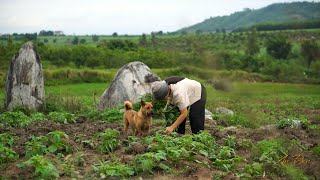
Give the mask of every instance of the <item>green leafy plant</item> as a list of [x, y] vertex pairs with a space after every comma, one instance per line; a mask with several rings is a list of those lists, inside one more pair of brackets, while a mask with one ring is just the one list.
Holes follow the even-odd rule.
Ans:
[[8, 162], [16, 161], [19, 157], [19, 155], [13, 150], [9, 148], [5, 147], [2, 145], [0, 145], [0, 165]]
[[107, 177], [128, 177], [134, 175], [134, 170], [129, 166], [118, 162], [100, 161], [99, 164], [96, 164], [92, 166], [92, 168], [95, 174], [99, 176], [100, 176], [100, 178], [104, 179]]
[[225, 145], [230, 147], [235, 148], [237, 141], [236, 143], [236, 138], [237, 137], [233, 136], [228, 135], [226, 139], [225, 137]]
[[225, 116], [224, 115], [225, 119], [229, 125], [237, 125], [250, 128], [254, 128], [256, 125], [243, 115], [239, 114], [236, 114], [232, 116]]
[[285, 164], [284, 167], [286, 172], [285, 173], [285, 177], [287, 177], [289, 179], [295, 179], [304, 180], [313, 179], [309, 177], [304, 174], [303, 170], [300, 169], [294, 166], [287, 164]]
[[54, 131], [47, 134], [48, 142], [48, 151], [52, 153], [64, 152], [69, 153], [72, 151], [70, 147], [67, 144], [67, 142], [69, 138], [69, 136], [65, 133], [61, 131]]
[[73, 163], [78, 166], [84, 166], [85, 161], [84, 156], [84, 154], [79, 152], [77, 152], [77, 154], [73, 159]]
[[15, 134], [9, 133], [3, 133], [1, 134], [0, 135], [0, 145], [4, 145], [3, 146], [11, 148], [16, 140], [20, 139], [19, 138], [18, 136], [15, 136]]
[[31, 114], [31, 117], [29, 117], [33, 120], [31, 121], [38, 122], [39, 122], [47, 120], [46, 116], [42, 113], [38, 112]]
[[283, 175], [285, 171], [283, 167], [279, 161], [288, 154], [288, 151], [284, 148], [282, 144], [282, 140], [278, 139], [273, 139], [271, 140], [265, 140], [258, 142], [256, 146], [253, 147], [252, 156], [255, 158], [259, 159], [260, 162], [263, 163], [264, 168], [269, 171], [279, 175]]
[[301, 116], [297, 118], [295, 117], [283, 118], [278, 121], [277, 123], [277, 127], [281, 129], [288, 127], [293, 128], [299, 128], [300, 126], [306, 129], [307, 128], [308, 128], [311, 123], [308, 120], [308, 119], [302, 116]]
[[95, 135], [95, 137], [98, 141], [98, 145], [97, 149], [103, 153], [108, 153], [112, 152], [118, 147], [120, 142], [119, 137], [119, 132], [116, 130], [111, 129], [107, 128], [103, 133], [99, 133]]
[[[157, 152], [148, 152], [144, 154], [140, 154], [135, 157], [134, 162], [134, 167], [136, 172], [146, 172], [153, 173], [153, 170], [158, 164], [161, 169], [168, 171], [169, 167], [162, 163], [161, 162], [162, 160], [166, 160], [167, 159], [166, 154], [165, 152], [161, 151]], [[161, 167], [160, 165], [161, 163]]]
[[[160, 112], [160, 117], [166, 120], [166, 126], [170, 126], [172, 124], [176, 121], [180, 114], [180, 112], [178, 108], [174, 106], [170, 106], [169, 104], [166, 109], [161, 109]], [[162, 107], [164, 108], [164, 106]]]
[[24, 127], [30, 124], [31, 124], [32, 120], [22, 112], [20, 111], [16, 111], [18, 112], [5, 112], [0, 115], [0, 123], [6, 125], [4, 126], [19, 127]]
[[253, 148], [254, 154], [257, 157], [259, 157], [259, 160], [262, 161], [271, 161], [276, 162], [283, 156], [287, 154], [287, 150], [282, 146], [282, 141], [278, 139], [274, 139], [270, 140], [265, 140], [258, 142], [256, 146]]
[[64, 176], [68, 177], [72, 177], [73, 173], [74, 175], [75, 170], [75, 166], [73, 164], [67, 163], [63, 163], [61, 164], [63, 168], [63, 172]]
[[40, 136], [36, 137], [32, 135], [31, 138], [32, 138], [31, 140], [26, 142], [25, 145], [25, 155], [28, 159], [29, 158], [35, 155], [42, 155], [48, 152], [46, 145], [48, 140], [46, 136]]
[[122, 120], [123, 118], [123, 113], [121, 113], [119, 108], [116, 108], [112, 109], [106, 109], [104, 112], [100, 113], [99, 118], [100, 120], [110, 122], [116, 122], [114, 121]]
[[30, 166], [34, 168], [35, 169], [34, 174], [34, 175], [36, 178], [45, 179], [56, 179], [60, 176], [59, 175], [57, 168], [48, 160], [43, 156], [41, 155], [36, 155], [34, 156], [33, 156], [29, 159], [28, 160], [17, 165], [20, 168], [25, 168]]
[[312, 149], [314, 155], [315, 155], [320, 158], [320, 145], [317, 146]]
[[244, 169], [244, 173], [245, 172], [251, 175], [252, 176], [261, 176], [263, 172], [263, 168], [261, 164], [256, 162], [255, 162], [251, 164], [247, 164]]
[[55, 121], [54, 122], [67, 124], [69, 123], [73, 123], [77, 122], [75, 120], [75, 115], [67, 112], [50, 112], [48, 115], [48, 119], [51, 120]]
[[227, 171], [227, 172], [234, 168], [236, 165], [236, 163], [243, 161], [243, 158], [236, 156], [235, 151], [234, 149], [228, 146], [222, 146], [220, 150], [216, 156], [216, 158], [213, 163], [213, 165], [219, 169]]

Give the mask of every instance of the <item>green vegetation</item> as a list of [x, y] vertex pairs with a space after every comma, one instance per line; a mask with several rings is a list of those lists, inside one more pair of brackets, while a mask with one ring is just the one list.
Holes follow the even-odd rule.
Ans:
[[118, 131], [111, 129], [106, 129], [103, 133], [99, 133], [95, 135], [95, 137], [98, 141], [99, 144], [97, 148], [100, 152], [105, 153], [111, 153], [118, 147], [120, 142], [119, 143], [118, 137], [120, 133]]
[[16, 161], [19, 157], [19, 155], [13, 150], [11, 148], [5, 147], [1, 144], [0, 145], [0, 168], [1, 166], [1, 165], [9, 162], [13, 162]]
[[[195, 34], [165, 34], [161, 32], [138, 36], [120, 36], [116, 32], [111, 36], [52, 36], [51, 31], [41, 31], [40, 35], [33, 34], [0, 36], [0, 86], [5, 87], [6, 73], [11, 59], [26, 40], [33, 40], [40, 55], [44, 71], [46, 100], [45, 108], [38, 112], [34, 112], [20, 106], [11, 112], [6, 112], [1, 105], [0, 124], [0, 179], [15, 179], [21, 175], [26, 179], [38, 178], [43, 179], [70, 178], [75, 179], [116, 178], [149, 178], [154, 175], [168, 179], [175, 177], [183, 179], [187, 175], [201, 177], [201, 172], [215, 179], [230, 176], [240, 179], [304, 179], [319, 176], [317, 168], [320, 148], [316, 142], [320, 137], [319, 115], [320, 103], [320, 50], [320, 29], [306, 30], [270, 31], [266, 32], [251, 28], [249, 32], [227, 32], [219, 26], [216, 33], [202, 33], [198, 28]], [[132, 61], [140, 61], [149, 66], [151, 70], [163, 79], [172, 76], [183, 76], [197, 80], [206, 86], [207, 96], [206, 109], [212, 112], [214, 121], [206, 120], [205, 130], [196, 135], [186, 134], [182, 136], [174, 133], [165, 137], [163, 128], [172, 123], [180, 112], [172, 106], [163, 109], [166, 102], [154, 100], [150, 94], [143, 95], [142, 100], [154, 103], [154, 116], [148, 137], [140, 138], [126, 135], [122, 131], [123, 105], [98, 112], [97, 107], [101, 94], [108, 88], [119, 68]], [[259, 10], [247, 10], [233, 14], [229, 17], [218, 17], [225, 22], [239, 15], [248, 20], [262, 11], [273, 12], [283, 10], [286, 4], [278, 4]], [[319, 9], [319, 3], [303, 3], [291, 3], [293, 8], [300, 6], [298, 13], [304, 14], [305, 9], [300, 7], [311, 6]], [[224, 107], [233, 111], [234, 115], [224, 115], [216, 112], [217, 107]], [[294, 156], [305, 157], [300, 165], [295, 162]], [[3, 90], [0, 95], [2, 101], [6, 98]], [[138, 110], [141, 104], [137, 103], [132, 109]], [[244, 24], [234, 23], [237, 27]]]
[[57, 168], [48, 160], [44, 157], [40, 155], [37, 155], [33, 156], [28, 160], [18, 165], [18, 167], [23, 168], [32, 167], [35, 169], [34, 174], [35, 177], [41, 179], [56, 179], [60, 176], [59, 175]]
[[101, 178], [104, 179], [107, 177], [125, 177], [132, 176], [134, 173], [133, 169], [127, 165], [119, 164], [118, 162], [100, 161], [100, 163], [93, 166], [92, 167], [96, 175]]
[[[224, 16], [212, 17], [202, 22], [180, 30], [176, 32], [180, 33], [187, 32], [223, 32], [227, 30], [234, 30], [238, 28], [248, 26], [259, 23], [264, 23], [268, 22], [270, 23], [268, 26], [261, 26], [265, 28], [275, 27], [269, 22], [291, 22], [293, 21], [297, 22], [292, 25], [295, 30], [300, 25], [301, 29], [302, 27], [308, 28], [308, 26], [304, 26], [304, 24], [298, 21], [308, 20], [312, 20], [320, 18], [320, 15], [318, 10], [320, 7], [320, 2], [293, 2], [291, 3], [276, 3], [260, 9], [255, 10], [246, 8], [242, 11], [234, 13], [228, 16]], [[277, 29], [280, 30], [286, 27], [290, 27], [288, 24], [282, 25], [278, 25]], [[319, 22], [316, 27], [319, 28]], [[265, 29], [263, 30], [269, 30]]]
[[65, 123], [63, 124], [71, 123], [75, 123], [75, 115], [67, 112], [51, 112], [48, 114], [48, 118], [53, 121], [59, 123]]
[[[86, 82], [91, 83], [111, 82], [118, 69], [127, 63], [134, 61], [140, 61], [146, 64], [163, 78], [174, 75], [191, 75], [207, 81], [218, 81], [222, 79], [246, 81], [267, 81], [301, 83], [319, 83], [319, 30], [309, 31], [305, 30], [289, 31], [282, 31], [264, 32], [252, 30], [246, 33], [238, 33], [192, 34], [176, 36], [174, 35], [159, 35], [145, 36], [145, 42], [142, 43], [131, 37], [122, 37], [118, 36], [111, 40], [93, 42], [91, 45], [75, 45], [65, 44], [65, 46], [59, 46], [42, 42], [38, 40], [34, 42], [38, 45], [37, 50], [40, 54], [44, 70], [45, 86], [52, 86]], [[0, 79], [2, 79], [0, 86], [4, 86], [7, 70], [11, 59], [21, 46], [24, 41], [14, 41], [11, 39], [0, 42], [0, 49], [3, 53], [0, 54]]]
[[16, 112], [5, 112], [0, 115], [0, 124], [3, 124], [5, 126], [20, 127], [24, 127], [30, 124], [31, 124], [32, 120], [22, 112], [20, 111]]
[[243, 32], [248, 31], [251, 29], [255, 29], [258, 31], [266, 31], [281, 30], [285, 30], [304, 29], [315, 29], [320, 27], [320, 19], [318, 19], [316, 20], [297, 21], [295, 22], [268, 22], [260, 23], [247, 27], [241, 27], [234, 30], [234, 32]]
[[[99, 126], [105, 124], [117, 129], [122, 126], [122, 114], [119, 112], [120, 108], [108, 109], [104, 112], [97, 112], [93, 92], [102, 93], [106, 87], [106, 83], [84, 83], [45, 87], [49, 96], [56, 96], [60, 98], [50, 98], [47, 103], [54, 104], [59, 107], [58, 111], [26, 114], [20, 111], [1, 113], [1, 127], [21, 127], [30, 128], [30, 123], [52, 124], [56, 127], [76, 127], [82, 124], [72, 121], [66, 124], [68, 118], [74, 120], [80, 117], [87, 118], [92, 125], [104, 121], [104, 124], [97, 124], [96, 134], [89, 135], [84, 132], [76, 132], [72, 137], [61, 131], [53, 131], [44, 136], [31, 136], [31, 140], [25, 143], [25, 157], [20, 158], [14, 150], [16, 138], [13, 134], [0, 134], [0, 141], [5, 145], [0, 145], [2, 167], [8, 168], [11, 162], [22, 162], [26, 158], [35, 158], [22, 164], [21, 168], [34, 167], [34, 178], [56, 178], [57, 171], [65, 177], [78, 178], [84, 177], [88, 178], [93, 176], [97, 178], [128, 178], [134, 176], [146, 176], [160, 173], [177, 176], [175, 167], [180, 166], [183, 172], [195, 172], [195, 165], [223, 172], [214, 176], [224, 177], [228, 173], [234, 173], [237, 178], [260, 178], [265, 175], [271, 178], [288, 177], [307, 177], [305, 171], [296, 166], [290, 166], [279, 162], [280, 158], [288, 154], [292, 147], [303, 147], [305, 152], [309, 151], [315, 156], [319, 156], [319, 147], [309, 148], [300, 141], [288, 145], [283, 139], [256, 141], [251, 139], [238, 139], [238, 134], [216, 137], [211, 132], [205, 131], [200, 134], [179, 136], [175, 134], [168, 136], [162, 135], [166, 123], [163, 119], [168, 119], [163, 114], [174, 116], [174, 111], [161, 111], [165, 102], [155, 102], [155, 111], [159, 115], [155, 118], [153, 128], [159, 128], [159, 131], [145, 138], [128, 137], [123, 139], [120, 131], [113, 129], [107, 129], [100, 133]], [[218, 124], [225, 122], [226, 126], [233, 125], [240, 127], [258, 128], [263, 125], [272, 124], [278, 124], [280, 128], [287, 129], [294, 125], [296, 119], [316, 136], [319, 128], [315, 123], [320, 119], [309, 112], [320, 108], [320, 87], [316, 85], [268, 83], [248, 83], [244, 82], [230, 83], [231, 91], [216, 90], [213, 85], [202, 79], [197, 79], [206, 84], [208, 96], [207, 109], [213, 112], [216, 107], [224, 106], [235, 111], [235, 116], [226, 116], [213, 113]], [[84, 167], [92, 166], [92, 170], [81, 176], [76, 172]], [[246, 158], [238, 154], [240, 147], [252, 156]], [[207, 128], [223, 132], [225, 127], [211, 125]], [[88, 161], [88, 157], [93, 156], [85, 154], [93, 150], [97, 152], [93, 160]], [[128, 161], [123, 161], [119, 153], [127, 152], [123, 157], [133, 157]], [[70, 97], [78, 98], [77, 103], [70, 103]], [[25, 121], [14, 121], [15, 117], [21, 118]], [[143, 100], [150, 100], [148, 94]], [[137, 150], [138, 145], [142, 146], [141, 150]], [[80, 153], [70, 153], [76, 150]], [[71, 109], [78, 109], [75, 111], [68, 111]], [[259, 131], [253, 128], [252, 132]], [[136, 109], [140, 106], [135, 104]]]
[[36, 137], [32, 135], [31, 138], [33, 139], [25, 143], [26, 155], [26, 157], [29, 158], [35, 155], [43, 155], [47, 153], [56, 153], [54, 154], [61, 153], [68, 153], [72, 152], [71, 148], [67, 145], [67, 140], [69, 139], [68, 135], [61, 131], [54, 131], [49, 133], [45, 136], [40, 136]]
[[14, 135], [15, 134], [7, 133], [4, 133], [0, 134], [0, 145], [2, 145], [6, 147], [10, 147], [10, 148], [14, 145], [15, 141], [19, 139], [19, 137]]

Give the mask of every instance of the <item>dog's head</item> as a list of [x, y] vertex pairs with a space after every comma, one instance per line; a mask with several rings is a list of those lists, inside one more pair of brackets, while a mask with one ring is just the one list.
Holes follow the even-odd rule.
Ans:
[[153, 114], [153, 106], [152, 102], [144, 102], [146, 101], [141, 100], [141, 110], [144, 114], [148, 116], [152, 116]]

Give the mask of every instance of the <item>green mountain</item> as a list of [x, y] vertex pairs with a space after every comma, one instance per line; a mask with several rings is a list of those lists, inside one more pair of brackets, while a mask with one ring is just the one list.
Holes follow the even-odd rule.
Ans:
[[249, 9], [245, 9], [242, 11], [234, 13], [228, 16], [220, 16], [207, 19], [202, 22], [176, 31], [176, 33], [189, 32], [187, 33], [200, 32], [216, 32], [216, 30], [233, 30], [245, 26], [249, 26], [260, 23], [269, 22], [289, 22], [310, 20], [320, 18], [320, 2], [293, 2], [291, 3], [279, 3], [273, 4], [263, 8], [255, 10]]

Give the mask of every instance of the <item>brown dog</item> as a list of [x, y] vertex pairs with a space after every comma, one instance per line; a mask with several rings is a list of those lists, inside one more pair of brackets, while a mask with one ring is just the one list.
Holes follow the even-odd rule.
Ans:
[[150, 102], [144, 102], [145, 101], [141, 100], [141, 107], [139, 111], [137, 112], [133, 110], [132, 109], [132, 103], [128, 101], [125, 101], [124, 104], [125, 108], [125, 112], [123, 117], [124, 123], [124, 129], [125, 133], [127, 133], [129, 125], [132, 128], [134, 136], [135, 134], [136, 136], [137, 132], [140, 138], [142, 136], [142, 132], [146, 132], [147, 133], [143, 135], [147, 135], [151, 125], [153, 110], [153, 104]]

